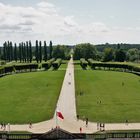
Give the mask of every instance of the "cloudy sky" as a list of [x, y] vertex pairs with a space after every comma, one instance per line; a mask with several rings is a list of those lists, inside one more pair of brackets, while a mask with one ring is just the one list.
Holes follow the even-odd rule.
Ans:
[[29, 40], [35, 41], [36, 39], [49, 41], [52, 40], [54, 44], [75, 44], [79, 43], [88, 42], [95, 44], [106, 43], [140, 43], [140, 0], [0, 0], [0, 46], [5, 40], [10, 40], [18, 43], [19, 42]]

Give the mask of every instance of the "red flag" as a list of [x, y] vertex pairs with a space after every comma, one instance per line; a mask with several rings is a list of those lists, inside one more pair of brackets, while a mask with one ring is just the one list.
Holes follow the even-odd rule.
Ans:
[[57, 112], [56, 112], [58, 117], [62, 119], [64, 119], [63, 115], [62, 114], [58, 109]]

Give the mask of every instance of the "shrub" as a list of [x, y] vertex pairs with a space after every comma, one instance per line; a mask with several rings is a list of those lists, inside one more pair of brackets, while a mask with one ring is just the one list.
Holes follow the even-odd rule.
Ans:
[[29, 70], [31, 71], [34, 70], [38, 69], [38, 64], [17, 64], [19, 65], [15, 65], [14, 67], [16, 71]]
[[86, 68], [88, 64], [88, 62], [83, 58], [80, 59], [80, 63], [82, 67], [82, 68]]
[[4, 75], [6, 73], [4, 71], [4, 67], [0, 67], [0, 77]]
[[63, 59], [59, 58], [57, 60], [52, 63], [52, 65], [54, 69], [58, 69], [62, 62], [62, 60]]
[[51, 59], [44, 63], [42, 63], [42, 67], [46, 69], [46, 70], [50, 68], [52, 64], [55, 60], [53, 57], [52, 59]]
[[5, 74], [8, 73], [12, 73], [14, 70], [14, 66], [5, 66], [4, 69]]

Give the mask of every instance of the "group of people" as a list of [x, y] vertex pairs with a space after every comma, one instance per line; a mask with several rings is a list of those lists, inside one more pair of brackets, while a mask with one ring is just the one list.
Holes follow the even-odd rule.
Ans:
[[5, 129], [4, 130], [6, 129], [6, 124], [5, 123], [1, 123], [1, 129]]
[[105, 123], [97, 123], [97, 130], [102, 131], [106, 130], [105, 129]]
[[[0, 128], [4, 130], [5, 132], [6, 129], [6, 125], [9, 130], [7, 131], [10, 131], [10, 124], [8, 123], [9, 124], [1, 123], [0, 125], [2, 126]], [[32, 123], [29, 123], [29, 128], [32, 128]]]
[[[87, 128], [88, 126], [88, 118], [83, 117], [83, 122], [84, 120]], [[77, 121], [79, 121], [79, 115], [77, 115]], [[80, 127], [80, 133], [82, 133], [82, 127]]]

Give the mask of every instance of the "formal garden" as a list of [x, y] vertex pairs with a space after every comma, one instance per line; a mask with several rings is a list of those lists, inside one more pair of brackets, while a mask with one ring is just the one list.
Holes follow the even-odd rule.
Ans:
[[[44, 46], [41, 45], [41, 42], [36, 41], [36, 48], [31, 46], [31, 42], [22, 43], [17, 46], [11, 46], [11, 42], [5, 43], [4, 44], [3, 50], [1, 63], [0, 70], [0, 110], [1, 110], [0, 117], [0, 123], [23, 124], [27, 124], [30, 122], [34, 123], [43, 121], [51, 119], [53, 116], [56, 108], [56, 104], [59, 96], [62, 84], [65, 74], [68, 60], [66, 58], [68, 54], [64, 54], [64, 50], [69, 52], [69, 48], [61, 46], [57, 46], [52, 48], [52, 42], [50, 42], [49, 46], [46, 46], [46, 42], [44, 42]], [[60, 53], [55, 53], [58, 51]]]
[[139, 119], [140, 113], [139, 109], [140, 103], [140, 77], [136, 75], [128, 73], [120, 72], [109, 71], [97, 70], [84, 70], [76, 69], [77, 66], [75, 66], [76, 94], [77, 108], [77, 112], [81, 118], [82, 120], [83, 118], [81, 117], [87, 117], [91, 120], [89, 121], [111, 123], [119, 122], [123, 123], [127, 120], [129, 120], [129, 122], [140, 122], [140, 117]]
[[[138, 76], [140, 71], [140, 65], [138, 62], [138, 57], [134, 59], [136, 61], [124, 61], [129, 58], [125, 57], [129, 51], [125, 51], [118, 46], [115, 46], [114, 53], [112, 53], [113, 48], [101, 52], [101, 46], [96, 47], [90, 44], [79, 44], [74, 47], [61, 45], [53, 46], [51, 40], [49, 46], [47, 46], [45, 41], [43, 45], [40, 41], [36, 41], [35, 46], [32, 46], [31, 42], [21, 43], [17, 46], [12, 46], [11, 42], [5, 42], [3, 48], [1, 48], [2, 54], [1, 52], [0, 81], [0, 108], [1, 112], [0, 117], [0, 121], [3, 122], [17, 123], [22, 124], [32, 122], [38, 122], [48, 120], [53, 117], [63, 80], [68, 62], [70, 58], [70, 54], [73, 54], [74, 59], [75, 73], [76, 98], [77, 112], [81, 119], [88, 117], [90, 121], [111, 123], [116, 122], [124, 122], [127, 120], [130, 122], [140, 122], [139, 116], [140, 114], [139, 108], [140, 104], [139, 96], [140, 86], [140, 77]], [[102, 52], [102, 58], [100, 55]]]
[[[125, 60], [128, 52], [120, 48], [115, 50], [115, 46], [111, 48], [105, 48], [104, 53], [101, 59], [97, 59], [97, 51], [95, 47], [87, 43], [85, 48], [82, 44], [76, 46], [74, 57], [76, 59], [80, 56], [79, 60], [74, 61], [75, 67], [75, 77], [77, 112], [81, 119], [88, 117], [90, 121], [96, 122], [113, 123], [123, 123], [127, 121], [131, 122], [140, 122], [140, 113], [139, 109], [140, 105], [140, 76], [139, 78], [140, 72], [140, 64], [128, 61], [127, 63]], [[113, 59], [111, 61], [108, 59]], [[113, 52], [114, 49], [114, 54]]]

